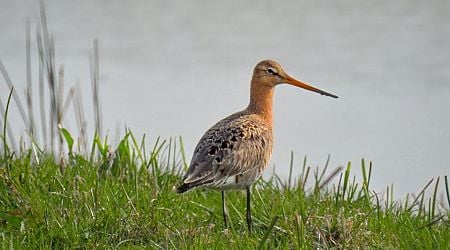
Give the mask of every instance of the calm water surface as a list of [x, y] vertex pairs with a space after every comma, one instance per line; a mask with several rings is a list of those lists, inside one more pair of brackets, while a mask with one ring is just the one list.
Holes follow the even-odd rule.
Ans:
[[[450, 174], [450, 1], [335, 1], [329, 2], [307, 1], [288, 1], [281, 5], [275, 1], [166, 2], [160, 1], [46, 1], [49, 26], [56, 42], [57, 64], [64, 64], [66, 84], [73, 85], [78, 79], [85, 92], [85, 99], [90, 99], [89, 65], [88, 58], [93, 38], [98, 38], [100, 46], [101, 93], [105, 126], [113, 135], [117, 125], [128, 126], [139, 135], [145, 133], [151, 138], [183, 135], [188, 156], [205, 130], [226, 115], [244, 108], [248, 101], [249, 82], [254, 65], [261, 59], [272, 58], [280, 62], [289, 74], [339, 96], [337, 100], [288, 86], [278, 86], [275, 96], [275, 146], [272, 162], [278, 175], [288, 176], [290, 150], [295, 152], [296, 173], [300, 170], [302, 158], [307, 154], [309, 165], [324, 165], [327, 155], [331, 154], [331, 166], [346, 165], [347, 161], [354, 162], [354, 173], [359, 174], [359, 161], [363, 157], [374, 162], [373, 188], [380, 190], [393, 183], [398, 194], [418, 191], [430, 178]], [[33, 0], [12, 1], [0, 0], [0, 57], [9, 71], [14, 82], [22, 93], [25, 86], [25, 19], [30, 16], [33, 32], [39, 19], [38, 4]], [[0, 83], [0, 98], [5, 101], [8, 89], [1, 78]], [[20, 118], [13, 115], [17, 132], [23, 129]], [[65, 126], [75, 132], [76, 126], [68, 121]]]

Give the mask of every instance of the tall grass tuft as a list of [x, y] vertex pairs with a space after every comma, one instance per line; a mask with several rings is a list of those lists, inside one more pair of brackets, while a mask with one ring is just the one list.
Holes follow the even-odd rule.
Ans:
[[[37, 80], [39, 92], [36, 101], [33, 92], [33, 86], [31, 48], [31, 29], [29, 19], [26, 22], [26, 83], [25, 98], [26, 110], [16, 90], [12, 92], [12, 97], [26, 128], [26, 142], [37, 151], [44, 150], [51, 152], [57, 157], [61, 157], [64, 152], [64, 134], [61, 129], [65, 128], [64, 123], [65, 118], [70, 115], [68, 112], [71, 107], [74, 111], [73, 115], [78, 129], [78, 135], [74, 137], [73, 149], [77, 149], [81, 153], [88, 154], [87, 142], [89, 141], [83, 101], [81, 91], [80, 84], [71, 87], [66, 91], [64, 79], [64, 67], [61, 65], [56, 65], [54, 41], [49, 31], [46, 16], [44, 4], [41, 1], [40, 10], [40, 23], [37, 27], [36, 32], [36, 38], [38, 61], [38, 80]], [[91, 57], [91, 78], [93, 107], [95, 126], [95, 133], [102, 137], [102, 130], [101, 107], [99, 95], [99, 53], [97, 40], [94, 40], [94, 51]], [[0, 70], [9, 89], [13, 89], [13, 83], [2, 61], [0, 59]], [[8, 125], [8, 136], [10, 140], [10, 146], [17, 151], [17, 148], [13, 132]], [[33, 105], [35, 101], [39, 103], [39, 116], [36, 115], [36, 111]], [[5, 109], [3, 104], [0, 99], [0, 107], [2, 111], [2, 116]], [[40, 129], [37, 129], [37, 121], [38, 117], [40, 121]]]

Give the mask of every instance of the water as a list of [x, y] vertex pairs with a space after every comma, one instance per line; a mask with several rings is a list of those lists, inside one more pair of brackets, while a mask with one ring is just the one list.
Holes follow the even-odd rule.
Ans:
[[[331, 166], [346, 165], [347, 161], [353, 161], [355, 173], [359, 173], [359, 161], [363, 157], [374, 162], [373, 177], [373, 188], [380, 190], [393, 183], [397, 194], [418, 191], [430, 178], [449, 174], [450, 150], [450, 12], [450, 1], [370, 1], [292, 1], [281, 4], [275, 1], [168, 2], [152, 1], [135, 1], [128, 3], [117, 1], [46, 1], [49, 27], [56, 42], [57, 64], [64, 64], [66, 84], [72, 86], [78, 79], [86, 92], [85, 99], [90, 99], [89, 67], [88, 58], [93, 38], [98, 38], [100, 46], [101, 93], [105, 126], [113, 135], [117, 123], [121, 127], [127, 125], [138, 134], [147, 133], [151, 138], [183, 135], [188, 156], [204, 131], [218, 120], [230, 113], [244, 108], [248, 101], [249, 82], [254, 65], [261, 59], [272, 58], [280, 62], [289, 74], [339, 96], [337, 100], [288, 86], [278, 86], [275, 96], [275, 144], [273, 162], [279, 175], [287, 176], [290, 151], [295, 152], [295, 173], [299, 172], [303, 156], [307, 155], [310, 166], [322, 165], [331, 153]], [[0, 57], [8, 69], [16, 85], [23, 92], [25, 85], [25, 19], [30, 16], [34, 31], [39, 18], [39, 9], [35, 0], [12, 1], [0, 0]], [[0, 79], [0, 92], [2, 100], [6, 99], [8, 88]], [[17, 130], [22, 130], [18, 115], [15, 120]], [[68, 123], [66, 127], [75, 130], [75, 125]]]

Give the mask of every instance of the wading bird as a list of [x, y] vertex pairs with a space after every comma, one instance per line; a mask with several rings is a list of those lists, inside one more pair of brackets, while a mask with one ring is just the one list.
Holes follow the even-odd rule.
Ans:
[[255, 66], [251, 83], [249, 105], [243, 110], [233, 114], [221, 120], [209, 129], [202, 137], [195, 148], [190, 165], [183, 179], [183, 184], [176, 189], [179, 194], [196, 187], [206, 187], [221, 190], [222, 198], [222, 209], [225, 228], [227, 228], [227, 212], [224, 191], [234, 189], [246, 190], [247, 197], [247, 212], [246, 217], [249, 233], [252, 229], [251, 208], [250, 204], [251, 198], [250, 186], [260, 177], [269, 164], [272, 152], [273, 141], [272, 130], [272, 109], [274, 86], [284, 83], [296, 86], [334, 98], [338, 98], [337, 96], [316, 88], [290, 77], [282, 68], [280, 64], [272, 60], [265, 60], [260, 62]]

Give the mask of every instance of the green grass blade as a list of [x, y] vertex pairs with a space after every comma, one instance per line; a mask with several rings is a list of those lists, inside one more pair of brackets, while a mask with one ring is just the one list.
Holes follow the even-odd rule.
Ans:
[[287, 188], [290, 189], [291, 189], [292, 175], [293, 167], [294, 155], [293, 151], [291, 151], [290, 158], [289, 172], [288, 179], [288, 183]]
[[267, 240], [275, 225], [279, 218], [279, 216], [275, 216], [272, 220], [272, 221], [259, 244], [258, 249], [262, 249], [262, 248], [264, 244]]
[[445, 180], [445, 184], [446, 196], [448, 204], [448, 208], [450, 209], [450, 196], [449, 185], [447, 176], [446, 174], [444, 178]]
[[440, 178], [439, 176], [436, 181], [434, 190], [432, 198], [431, 216], [431, 219], [434, 219], [436, 213], [435, 208], [436, 210], [436, 205], [438, 189]]
[[349, 179], [351, 166], [351, 162], [349, 161], [347, 165], [347, 167], [344, 174], [343, 188], [342, 195], [342, 200], [345, 200], [345, 195], [349, 185]]
[[8, 96], [3, 121], [4, 119], [3, 126], [3, 137], [4, 155], [5, 158], [8, 158], [9, 152], [8, 153], [9, 149], [6, 140], [7, 123], [8, 119], [8, 113], [10, 105], [11, 99], [12, 94], [14, 90], [14, 87], [12, 87]]
[[69, 153], [72, 154], [73, 150], [74, 139], [73, 138], [68, 130], [64, 128], [60, 127], [60, 131], [66, 141], [67, 145], [68, 145]]

